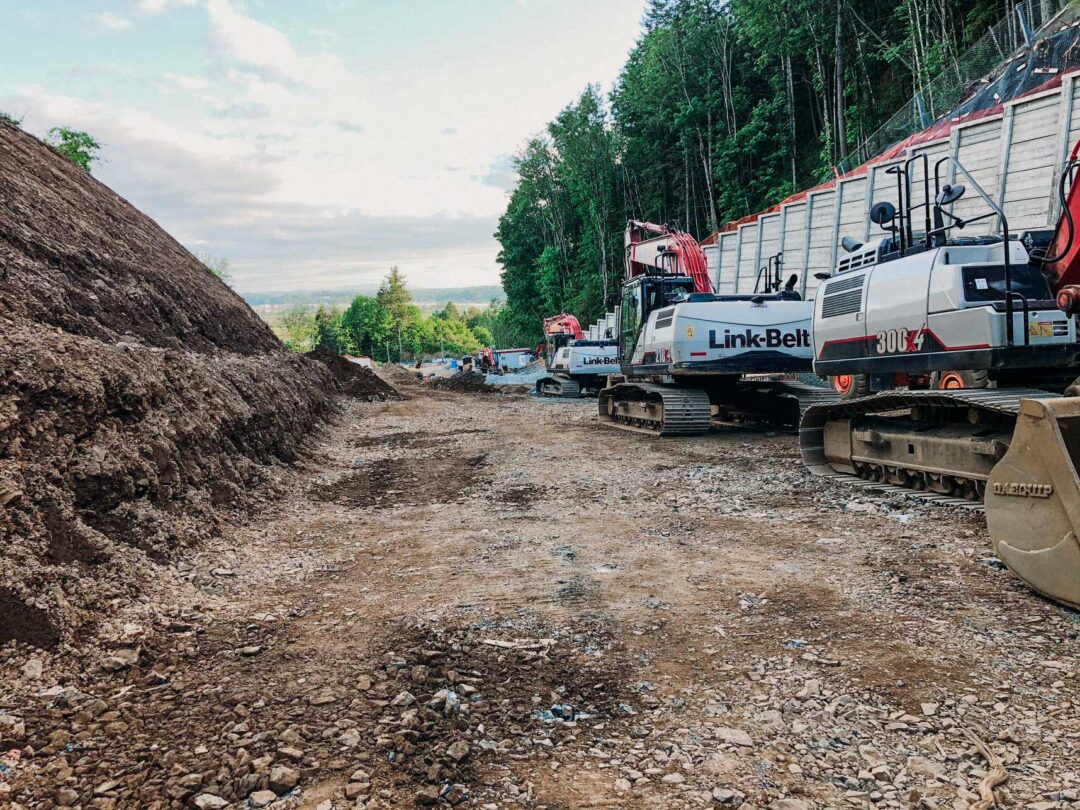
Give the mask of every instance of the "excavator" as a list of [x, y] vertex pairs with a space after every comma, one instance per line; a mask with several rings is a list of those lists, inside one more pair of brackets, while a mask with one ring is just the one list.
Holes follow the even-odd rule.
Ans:
[[[1080, 142], [1076, 143], [1057, 181], [1059, 219], [1055, 228], [1012, 233], [1006, 214], [952, 155], [937, 160], [931, 173], [925, 154], [894, 167], [899, 205], [883, 202], [872, 206], [871, 217], [884, 234], [866, 245], [845, 237], [843, 255], [818, 290], [813, 323], [814, 371], [830, 379], [840, 399], [813, 405], [804, 412], [800, 427], [801, 453], [809, 469], [823, 476], [857, 478], [887, 491], [917, 491], [920, 497], [961, 506], [982, 502], [994, 550], [1005, 565], [1044, 596], [1080, 609], [1080, 378], [1080, 335], [1080, 243], [1073, 224], [1080, 215], [1080, 185], [1073, 182]], [[953, 213], [953, 204], [971, 189], [981, 199], [983, 212], [965, 220]], [[987, 235], [961, 236], [963, 229], [983, 220], [997, 223]], [[921, 167], [921, 187], [913, 179]]]
[[608, 374], [617, 373], [619, 368], [616, 356], [616, 340], [607, 337], [587, 340], [577, 318], [567, 312], [543, 320], [543, 325], [548, 376], [536, 380], [535, 393], [540, 396], [576, 398], [588, 392], [594, 393], [600, 389]]
[[618, 356], [620, 371], [598, 395], [599, 420], [621, 428], [656, 435], [694, 435], [708, 431], [715, 415], [726, 421], [758, 421], [795, 426], [801, 409], [813, 401], [833, 398], [831, 392], [779, 377], [811, 372], [813, 358], [810, 333], [814, 304], [796, 292], [797, 275], [784, 281], [782, 255], [773, 256], [759, 271], [753, 294], [719, 295], [713, 291], [703, 250], [692, 236], [675, 228], [631, 219], [624, 234], [624, 275], [618, 321]]

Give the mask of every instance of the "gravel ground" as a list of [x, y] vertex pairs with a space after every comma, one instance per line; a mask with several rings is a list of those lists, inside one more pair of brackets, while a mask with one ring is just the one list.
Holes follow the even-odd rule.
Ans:
[[11, 642], [0, 653], [0, 805], [29, 808], [223, 807], [382, 808], [453, 805], [474, 808], [964, 808], [974, 805], [991, 768], [986, 755], [1000, 759], [1008, 779], [996, 790], [999, 807], [1080, 808], [1077, 615], [1039, 598], [993, 560], [981, 517], [901, 499], [877, 498], [806, 474], [793, 435], [727, 428], [696, 439], [657, 440], [599, 425], [592, 403], [446, 392], [413, 385], [400, 402], [353, 402], [278, 486], [287, 492], [246, 524], [148, 576], [140, 602], [122, 603], [84, 644], [45, 651]]

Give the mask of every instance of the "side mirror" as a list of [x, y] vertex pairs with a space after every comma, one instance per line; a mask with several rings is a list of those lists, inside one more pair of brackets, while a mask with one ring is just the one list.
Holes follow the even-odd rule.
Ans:
[[862, 248], [862, 243], [848, 236], [843, 236], [841, 243], [846, 252], [851, 253]]
[[874, 223], [880, 226], [884, 226], [894, 220], [896, 216], [896, 209], [894, 205], [886, 200], [873, 205], [869, 213], [870, 220]]
[[960, 199], [966, 191], [965, 186], [961, 184], [945, 185], [941, 190], [936, 199], [936, 204], [940, 206], [950, 205]]

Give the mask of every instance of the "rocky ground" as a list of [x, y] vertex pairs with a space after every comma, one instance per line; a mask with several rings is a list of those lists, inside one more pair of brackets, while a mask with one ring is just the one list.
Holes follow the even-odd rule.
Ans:
[[964, 808], [974, 805], [997, 757], [1008, 779], [996, 790], [999, 807], [1080, 808], [1077, 615], [1033, 594], [992, 558], [981, 517], [900, 499], [887, 500], [807, 476], [792, 435], [729, 428], [698, 439], [657, 440], [600, 426], [590, 401], [568, 403], [404, 385], [405, 401], [352, 401], [294, 470], [280, 469], [277, 492], [250, 521], [176, 561], [161, 560], [134, 602], [117, 601], [93, 637], [47, 650], [14, 640], [0, 654], [0, 805], [29, 808], [225, 807], [384, 808], [451, 805], [475, 808]]

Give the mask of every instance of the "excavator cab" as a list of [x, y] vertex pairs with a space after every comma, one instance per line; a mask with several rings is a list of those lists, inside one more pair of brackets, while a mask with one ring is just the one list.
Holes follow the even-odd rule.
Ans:
[[626, 366], [631, 365], [638, 338], [651, 313], [695, 292], [693, 279], [683, 276], [653, 275], [642, 275], [629, 280], [623, 285], [619, 322], [618, 357], [620, 365]]

